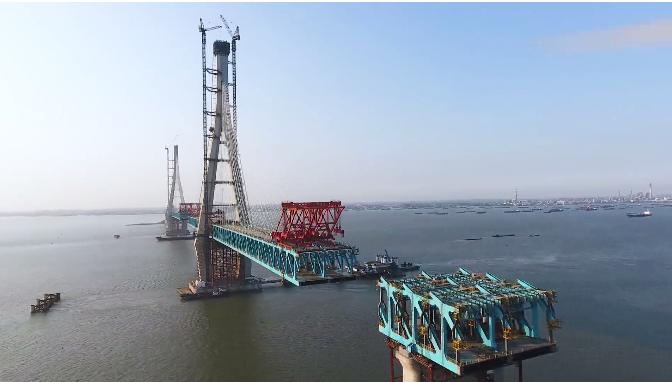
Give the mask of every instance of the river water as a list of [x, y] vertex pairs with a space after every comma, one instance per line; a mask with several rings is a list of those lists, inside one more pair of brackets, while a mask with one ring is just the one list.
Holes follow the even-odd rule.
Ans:
[[[159, 221], [162, 216], [140, 216], [17, 217], [0, 219], [0, 374], [0, 382], [71, 381], [158, 381], [333, 382], [342, 381], [383, 382], [389, 380], [389, 358], [383, 335], [377, 332], [377, 294], [373, 280], [304, 287], [274, 287], [257, 294], [240, 295], [216, 300], [181, 302], [174, 290], [195, 277], [193, 242], [157, 242], [154, 236], [162, 233], [162, 225], [128, 226], [124, 224]], [[558, 289], [559, 300], [555, 311], [566, 324], [556, 335], [560, 352], [525, 362], [525, 381], [668, 381], [672, 373], [672, 265], [671, 244], [672, 208], [655, 208], [650, 219], [626, 219], [625, 210], [506, 214], [494, 208], [485, 214], [416, 215], [411, 211], [346, 211], [343, 216], [344, 241], [360, 247], [360, 260], [367, 261], [385, 249], [402, 260], [418, 263], [429, 273], [453, 271], [460, 267], [479, 272], [490, 272], [502, 278], [520, 278], [544, 289]], [[30, 315], [28, 306], [45, 293], [62, 292], [62, 301], [45, 314]], [[506, 370], [507, 380], [514, 380], [515, 367]], [[515, 233], [516, 237], [490, 238], [496, 234]], [[258, 267], [254, 274], [272, 277]], [[468, 237], [485, 237], [480, 241], [463, 241]]]

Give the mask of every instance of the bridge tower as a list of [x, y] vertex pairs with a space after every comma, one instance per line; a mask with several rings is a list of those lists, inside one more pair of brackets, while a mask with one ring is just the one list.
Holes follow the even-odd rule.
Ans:
[[[235, 102], [231, 105], [229, 99], [229, 87], [236, 89], [235, 78], [229, 84], [229, 65], [232, 65], [231, 72], [235, 73], [235, 61], [230, 62], [231, 44], [227, 41], [216, 40], [213, 44], [215, 67], [211, 69], [206, 67], [206, 30], [201, 21], [203, 70], [203, 126], [204, 168], [199, 217], [195, 245], [198, 269], [198, 279], [191, 285], [193, 289], [205, 290], [244, 284], [246, 278], [251, 276], [251, 260], [242, 256], [234, 250], [212, 239], [211, 234], [214, 225], [231, 224], [247, 227], [251, 226], [251, 221], [238, 149]], [[230, 197], [228, 201], [220, 203], [215, 202], [215, 195], [218, 188]], [[207, 92], [216, 94], [214, 111], [207, 107]], [[207, 73], [214, 76], [213, 86], [208, 87], [206, 81]], [[237, 33], [231, 38], [234, 43], [240, 37]], [[208, 126], [209, 116], [213, 122]]]
[[173, 158], [170, 157], [170, 151], [168, 147], [165, 148], [167, 157], [167, 180], [168, 186], [167, 195], [168, 199], [165, 217], [165, 225], [166, 229], [165, 234], [166, 237], [189, 234], [188, 225], [188, 219], [181, 219], [177, 220], [173, 218], [174, 213], [176, 212], [174, 207], [175, 197], [175, 192], [177, 187], [180, 204], [184, 204], [184, 196], [179, 173], [178, 145], [173, 145]]

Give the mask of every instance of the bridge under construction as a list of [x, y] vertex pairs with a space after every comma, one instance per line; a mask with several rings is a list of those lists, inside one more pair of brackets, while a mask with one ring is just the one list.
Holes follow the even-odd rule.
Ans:
[[[203, 176], [200, 203], [185, 203], [179, 179], [177, 149], [175, 145], [173, 160], [168, 154], [168, 206], [166, 210], [166, 238], [194, 238], [197, 268], [197, 278], [178, 290], [183, 299], [210, 298], [235, 292], [261, 289], [264, 281], [251, 275], [253, 262], [280, 277], [283, 282], [297, 286], [354, 280], [353, 267], [357, 264], [358, 248], [336, 240], [336, 236], [345, 234], [339, 220], [344, 209], [340, 201], [302, 203], [283, 202], [275, 229], [256, 222], [249, 205], [240, 159], [237, 134], [236, 65], [236, 44], [240, 39], [239, 27], [232, 31], [222, 16], [223, 25], [231, 36], [231, 41], [214, 41], [212, 48], [214, 66], [208, 68], [206, 60], [206, 33], [221, 26], [206, 28], [201, 19], [203, 91]], [[380, 295], [378, 306], [379, 330], [385, 336], [390, 352], [390, 381], [400, 380], [395, 374], [395, 358], [403, 368], [403, 382], [445, 381], [473, 375], [481, 381], [503, 381], [502, 367], [517, 364], [522, 382], [522, 360], [558, 351], [553, 332], [562, 326], [555, 316], [556, 292], [539, 289], [524, 281], [508, 282], [490, 274], [477, 274], [461, 269], [454, 273], [430, 276], [424, 272], [416, 277], [396, 281], [381, 278], [377, 285]], [[539, 328], [539, 311], [546, 315], [546, 328]], [[215, 201], [217, 190], [229, 196], [227, 200]], [[180, 196], [179, 208], [174, 208], [176, 186]], [[208, 107], [209, 94], [213, 99]]]

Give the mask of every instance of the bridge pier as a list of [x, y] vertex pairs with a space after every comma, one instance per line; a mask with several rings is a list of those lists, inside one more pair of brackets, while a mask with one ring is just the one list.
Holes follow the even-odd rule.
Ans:
[[402, 367], [402, 382], [422, 382], [421, 372], [422, 374], [422, 366], [415, 360], [414, 360], [409, 352], [402, 348], [398, 348], [393, 350], [395, 358], [398, 360]]

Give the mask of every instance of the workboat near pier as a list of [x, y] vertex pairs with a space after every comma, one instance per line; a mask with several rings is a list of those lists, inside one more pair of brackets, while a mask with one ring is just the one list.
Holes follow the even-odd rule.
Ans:
[[188, 234], [175, 234], [171, 235], [165, 234], [160, 236], [156, 236], [157, 241], [164, 241], [185, 240], [193, 240], [197, 237], [195, 232], [192, 233]]
[[217, 286], [208, 286], [203, 282], [190, 282], [187, 287], [177, 288], [178, 294], [183, 301], [226, 297], [232, 294], [247, 292], [262, 292], [264, 285], [275, 284], [282, 282], [282, 280], [266, 280], [253, 276], [245, 278], [239, 285]]
[[385, 251], [385, 255], [380, 255], [380, 254], [376, 256], [376, 261], [382, 264], [389, 264], [394, 266], [401, 271], [408, 271], [417, 270], [421, 267], [410, 262], [404, 262], [400, 264], [398, 258], [398, 257], [390, 257], [386, 249]]
[[378, 278], [382, 276], [392, 278], [403, 277], [406, 272], [412, 271], [420, 269], [420, 267], [409, 262], [406, 262], [399, 264], [398, 257], [391, 257], [385, 249], [385, 255], [376, 255], [376, 260], [354, 265], [352, 270], [355, 277], [358, 278]]

